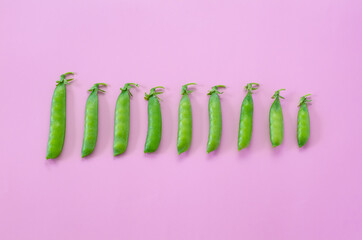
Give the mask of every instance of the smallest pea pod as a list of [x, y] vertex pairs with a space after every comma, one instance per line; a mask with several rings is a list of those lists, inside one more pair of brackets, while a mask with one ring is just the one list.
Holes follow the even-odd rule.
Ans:
[[145, 93], [145, 97], [144, 97], [148, 102], [148, 128], [146, 140], [145, 144], [144, 153], [150, 153], [155, 152], [158, 148], [161, 140], [162, 130], [162, 124], [161, 107], [159, 101], [158, 95], [164, 93], [162, 92], [156, 92], [156, 89], [159, 88], [164, 89], [164, 87], [160, 86], [158, 86], [151, 89], [149, 94]]
[[100, 86], [107, 86], [107, 84], [103, 83], [97, 83], [92, 86], [92, 88], [88, 90], [91, 92], [88, 98], [86, 103], [85, 118], [84, 136], [83, 140], [82, 151], [82, 157], [84, 157], [90, 155], [93, 151], [95, 147], [97, 141], [98, 129], [98, 92], [104, 92], [102, 93], [106, 92], [98, 87]]
[[284, 91], [286, 89], [280, 89], [275, 92], [272, 98], [273, 99], [275, 99], [270, 109], [269, 116], [269, 117], [270, 139], [273, 147], [279, 146], [282, 143], [284, 134], [284, 130], [283, 117], [282, 108], [280, 102], [280, 98], [284, 99], [284, 97], [280, 96], [280, 91]]
[[307, 105], [307, 103], [311, 102], [311, 100], [307, 98], [312, 95], [311, 94], [307, 94], [307, 95], [302, 96], [300, 100], [299, 107], [297, 125], [297, 139], [299, 147], [300, 147], [304, 146], [307, 142], [310, 136], [310, 120], [309, 113]]

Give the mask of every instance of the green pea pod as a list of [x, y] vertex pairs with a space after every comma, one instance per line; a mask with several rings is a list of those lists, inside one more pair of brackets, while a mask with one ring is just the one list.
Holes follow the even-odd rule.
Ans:
[[310, 136], [310, 119], [308, 110], [307, 103], [312, 101], [311, 100], [306, 98], [312, 94], [308, 94], [301, 97], [299, 105], [298, 117], [297, 126], [297, 138], [299, 147], [300, 147], [304, 146], [307, 142]]
[[121, 87], [121, 93], [120, 93], [116, 103], [115, 114], [114, 136], [113, 151], [114, 156], [121, 154], [125, 152], [128, 144], [129, 131], [130, 125], [130, 98], [132, 95], [130, 89], [135, 86], [138, 87], [138, 84], [132, 83], [126, 83], [122, 89]]
[[243, 149], [249, 146], [251, 140], [253, 125], [253, 109], [254, 109], [253, 105], [252, 90], [254, 90], [258, 89], [259, 85], [258, 83], [250, 83], [244, 88], [247, 90], [247, 94], [244, 99], [241, 106], [240, 119], [239, 125], [238, 146], [238, 150], [239, 150]]
[[209, 133], [207, 147], [207, 153], [209, 153], [217, 149], [220, 143], [221, 138], [222, 126], [222, 117], [220, 99], [218, 94], [222, 94], [223, 93], [218, 91], [218, 88], [224, 88], [227, 86], [221, 85], [215, 85], [217, 86], [213, 86], [211, 90], [209, 91], [208, 95], [210, 95], [209, 104]]
[[61, 75], [59, 81], [56, 81], [56, 87], [53, 94], [51, 106], [51, 112], [49, 133], [49, 137], [48, 141], [46, 159], [54, 159], [58, 157], [62, 151], [64, 143], [65, 136], [66, 120], [66, 85], [70, 83], [73, 79], [65, 79], [66, 76], [70, 74], [75, 74], [72, 72], [68, 72]]
[[196, 85], [196, 83], [188, 83], [190, 84], [183, 85], [181, 91], [182, 98], [181, 98], [179, 106], [179, 118], [178, 125], [177, 146], [178, 154], [180, 154], [188, 150], [191, 144], [192, 134], [192, 112], [190, 99], [188, 95], [193, 91], [188, 90], [186, 86], [192, 85]]
[[283, 115], [281, 106], [279, 97], [280, 98], [285, 99], [281, 96], [280, 96], [279, 92], [284, 90], [286, 89], [281, 89], [276, 91], [272, 98], [273, 99], [275, 99], [270, 109], [269, 116], [270, 137], [271, 142], [273, 147], [279, 146], [282, 143], [283, 139], [284, 132], [283, 119]]
[[162, 92], [156, 92], [156, 88], [160, 88], [164, 89], [165, 88], [161, 86], [157, 86], [157, 87], [151, 89], [149, 94], [145, 93], [145, 98], [148, 102], [148, 130], [145, 145], [144, 152], [146, 153], [150, 153], [155, 152], [158, 148], [161, 140], [162, 130], [162, 122], [161, 109], [158, 96], [157, 95], [164, 93]]
[[84, 157], [90, 155], [93, 151], [95, 147], [97, 141], [98, 129], [98, 92], [105, 92], [104, 90], [100, 89], [99, 90], [99, 86], [107, 86], [107, 84], [103, 83], [97, 83], [92, 86], [92, 88], [88, 90], [91, 92], [88, 98], [86, 103], [85, 116], [85, 121], [84, 134], [82, 150], [82, 157]]

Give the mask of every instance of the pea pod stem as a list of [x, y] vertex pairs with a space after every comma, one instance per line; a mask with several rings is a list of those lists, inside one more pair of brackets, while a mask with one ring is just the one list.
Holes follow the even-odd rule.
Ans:
[[251, 94], [253, 90], [257, 90], [258, 89], [260, 85], [257, 83], [248, 83], [245, 87], [246, 91], [251, 92]]
[[94, 92], [92, 91], [97, 91], [105, 93], [106, 91], [102, 89], [98, 88], [101, 86], [107, 86], [107, 84], [105, 83], [97, 83], [93, 85], [88, 91]]
[[298, 105], [299, 106], [300, 106], [304, 103], [308, 103], [312, 101], [312, 100], [307, 98], [310, 96], [311, 96], [311, 94], [307, 94], [303, 96], [302, 96]]
[[145, 93], [145, 100], [149, 100], [151, 97], [155, 97], [159, 100], [160, 100], [158, 96], [156, 95], [159, 95], [163, 93], [163, 91], [158, 92], [155, 90], [160, 89], [166, 89], [162, 86], [158, 86], [150, 89], [150, 93], [149, 94]]
[[68, 85], [72, 80], [73, 82], [74, 78], [68, 79], [65, 78], [69, 75], [74, 75], [74, 72], [68, 72], [66, 73], [65, 73], [60, 76], [60, 80], [56, 81], [57, 84], [55, 85], [58, 85], [62, 83], [66, 84]]
[[280, 96], [280, 91], [284, 91], [287, 89], [280, 89], [276, 91], [275, 90], [274, 96], [273, 94], [272, 99], [276, 99], [280, 97], [280, 98], [285, 99], [284, 97]]
[[198, 85], [195, 83], [189, 83], [184, 85], [183, 85], [181, 89], [181, 95], [187, 95], [193, 92], [193, 90], [188, 90], [188, 89], [187, 87], [191, 85]]
[[131, 97], [133, 96], [131, 92], [130, 91], [131, 88], [135, 87], [139, 87], [139, 84], [133, 83], [126, 83], [123, 88], [121, 88], [119, 89], [123, 92], [128, 92], [129, 96]]
[[212, 87], [210, 91], [209, 91], [207, 95], [212, 95], [214, 93], [218, 94], [222, 94], [224, 92], [220, 92], [219, 93], [218, 88], [226, 88], [226, 86], [224, 85], [216, 85]]

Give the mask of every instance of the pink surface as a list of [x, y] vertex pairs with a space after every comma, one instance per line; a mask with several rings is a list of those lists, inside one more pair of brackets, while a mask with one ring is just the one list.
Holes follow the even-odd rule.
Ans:
[[[122, 239], [195, 240], [234, 239], [319, 240], [362, 239], [361, 95], [362, 91], [362, 1], [309, 0], [305, 1], [193, 1], [134, 1], [73, 0], [49, 1], [1, 0], [0, 5], [0, 81], [1, 85], [0, 152], [0, 240]], [[58, 75], [68, 71], [76, 71], [76, 79], [67, 89], [67, 126], [65, 147], [58, 161], [45, 161], [51, 99]], [[131, 104], [131, 127], [129, 147], [125, 155], [114, 159], [112, 152], [114, 107], [121, 86], [128, 81], [143, 85], [134, 94]], [[94, 154], [85, 160], [80, 158], [84, 120], [84, 109], [89, 87], [96, 82], [108, 82], [107, 93], [99, 97], [99, 139]], [[142, 154], [147, 127], [147, 103], [143, 98], [144, 92], [157, 85], [164, 85], [167, 89], [162, 96], [163, 138], [158, 152], [151, 155]], [[199, 83], [191, 97], [194, 116], [194, 136], [190, 151], [182, 156], [177, 155], [176, 145], [178, 106], [181, 85], [188, 82]], [[229, 86], [222, 95], [223, 129], [222, 141], [218, 152], [206, 155], [206, 145], [208, 132], [207, 91], [215, 83]], [[242, 86], [251, 81], [260, 83], [261, 87], [253, 96], [255, 105], [253, 138], [250, 148], [241, 152], [237, 152], [237, 135], [241, 101], [245, 95]], [[274, 90], [286, 87], [282, 103], [285, 121], [285, 140], [281, 147], [272, 150], [268, 129], [268, 113]], [[312, 93], [310, 142], [303, 150], [297, 147], [296, 135], [297, 105], [301, 95]]]

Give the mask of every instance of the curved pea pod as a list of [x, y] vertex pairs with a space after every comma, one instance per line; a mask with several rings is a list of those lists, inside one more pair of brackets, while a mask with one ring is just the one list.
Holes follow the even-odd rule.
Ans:
[[280, 102], [280, 98], [285, 99], [281, 96], [280, 95], [279, 91], [283, 91], [286, 89], [281, 89], [276, 91], [272, 98], [273, 99], [275, 99], [270, 109], [269, 116], [270, 137], [271, 142], [273, 147], [279, 146], [282, 142], [283, 140], [284, 130], [283, 119], [283, 115], [281, 106]]
[[221, 85], [216, 85], [209, 91], [208, 95], [210, 95], [209, 104], [209, 133], [207, 147], [207, 153], [209, 153], [217, 149], [220, 143], [221, 138], [222, 126], [222, 117], [220, 99], [218, 94], [222, 94], [223, 93], [218, 91], [218, 88], [224, 88], [227, 86]]
[[306, 98], [312, 94], [308, 94], [301, 97], [299, 105], [298, 117], [297, 124], [297, 139], [299, 147], [300, 147], [304, 146], [307, 142], [310, 136], [310, 120], [309, 113], [307, 105], [308, 102], [311, 102], [311, 100]]
[[51, 112], [49, 132], [49, 137], [47, 146], [47, 150], [46, 159], [54, 159], [58, 157], [62, 151], [64, 143], [65, 136], [66, 120], [66, 85], [70, 83], [73, 79], [65, 79], [67, 75], [75, 73], [71, 72], [68, 72], [60, 76], [60, 80], [56, 82], [57, 84], [53, 94], [51, 106]]
[[188, 83], [190, 84], [183, 85], [181, 91], [182, 98], [181, 98], [179, 106], [179, 116], [178, 125], [177, 144], [177, 148], [178, 154], [180, 154], [188, 150], [191, 144], [192, 134], [192, 113], [191, 104], [190, 100], [189, 95], [192, 91], [191, 91], [186, 88], [190, 85], [197, 85], [194, 83]]
[[250, 83], [244, 88], [247, 90], [247, 94], [244, 99], [241, 106], [240, 117], [239, 127], [238, 142], [238, 150], [244, 149], [245, 148], [249, 146], [251, 139], [252, 135], [253, 123], [253, 110], [254, 108], [252, 95], [252, 91], [258, 89], [259, 85], [258, 83]]
[[97, 83], [92, 86], [92, 88], [88, 90], [91, 92], [88, 98], [86, 103], [85, 116], [85, 122], [83, 142], [82, 149], [82, 157], [84, 157], [90, 155], [94, 150], [97, 141], [98, 129], [98, 92], [105, 92], [104, 90], [100, 89], [99, 90], [99, 86], [107, 86], [107, 84], [103, 83]]
[[159, 99], [157, 95], [164, 93], [162, 92], [156, 92], [156, 88], [160, 88], [164, 89], [165, 88], [161, 86], [157, 86], [157, 87], [151, 89], [149, 94], [145, 93], [145, 98], [148, 102], [148, 128], [146, 140], [145, 144], [144, 153], [150, 153], [155, 152], [158, 148], [161, 140], [162, 130], [162, 124], [161, 107], [159, 101]]
[[115, 156], [123, 153], [127, 150], [128, 142], [130, 123], [130, 98], [132, 95], [130, 90], [133, 86], [138, 87], [138, 84], [132, 83], [126, 83], [122, 89], [121, 87], [121, 93], [120, 93], [116, 103], [115, 112], [114, 136], [113, 149], [113, 155]]

